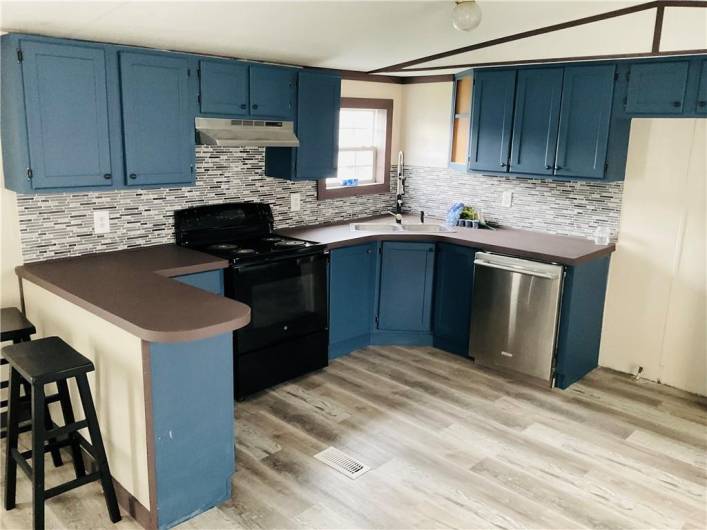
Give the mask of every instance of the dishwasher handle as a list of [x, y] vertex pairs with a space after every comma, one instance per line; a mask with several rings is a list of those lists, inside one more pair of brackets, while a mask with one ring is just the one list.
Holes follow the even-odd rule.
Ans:
[[532, 276], [550, 280], [556, 280], [560, 279], [560, 276], [547, 273], [519, 266], [509, 265], [505, 265], [494, 263], [481, 259], [476, 258], [474, 262], [475, 265], [487, 267]]

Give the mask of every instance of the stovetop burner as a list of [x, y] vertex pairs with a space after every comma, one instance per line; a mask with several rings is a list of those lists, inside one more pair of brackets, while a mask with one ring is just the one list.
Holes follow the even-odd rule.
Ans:
[[282, 238], [273, 236], [269, 236], [261, 239], [261, 241], [268, 243], [278, 243], [282, 241]]
[[234, 254], [239, 255], [250, 255], [255, 254], [258, 252], [254, 249], [250, 248], [240, 248], [236, 250], [235, 249]]
[[234, 250], [238, 249], [238, 245], [233, 243], [219, 243], [217, 244], [213, 244], [206, 247], [206, 249], [211, 250]]
[[284, 241], [279, 241], [274, 244], [275, 247], [294, 247], [303, 246], [307, 245], [307, 242], [298, 240], [286, 240]]

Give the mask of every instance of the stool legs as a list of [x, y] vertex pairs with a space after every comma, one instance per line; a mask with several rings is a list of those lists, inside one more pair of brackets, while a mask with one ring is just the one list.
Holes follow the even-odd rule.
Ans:
[[[71, 424], [75, 423], [75, 418], [73, 412], [68, 387], [66, 380], [61, 380], [56, 383], [57, 385], [60, 403], [65, 424]], [[80, 447], [78, 433], [73, 432], [69, 434], [70, 445], [74, 469], [77, 478], [86, 475], [85, 467], [82, 453]]]
[[10, 367], [10, 376], [8, 398], [7, 441], [5, 465], [4, 506], [6, 510], [10, 510], [14, 508], [16, 503], [16, 483], [17, 463], [11, 453], [18, 448], [19, 426], [18, 418], [19, 412], [18, 407], [20, 395], [20, 375], [14, 368]]
[[44, 528], [44, 455], [45, 433], [45, 411], [44, 386], [41, 384], [35, 384], [32, 389], [32, 455], [31, 459], [32, 477], [33, 530], [39, 530]]
[[105, 451], [94, 405], [86, 374], [77, 375], [76, 379], [82, 404], [88, 425], [91, 439], [91, 444], [95, 453], [96, 463], [98, 465], [105, 499], [110, 518], [113, 523], [120, 521], [121, 517]]

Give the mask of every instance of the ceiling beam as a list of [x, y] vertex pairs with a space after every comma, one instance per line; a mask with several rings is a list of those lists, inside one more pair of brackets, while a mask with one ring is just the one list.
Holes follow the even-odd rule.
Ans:
[[[605, 20], [636, 13], [655, 8], [664, 11], [664, 7], [707, 7], [707, 2], [698, 0], [658, 0], [644, 3], [569, 21], [551, 25], [485, 41], [443, 52], [369, 71], [368, 73], [378, 73], [402, 71], [406, 69], [417, 71], [423, 71], [423, 69], [409, 67], [456, 55], [518, 40]], [[459, 66], [445, 66], [445, 68], [455, 68]], [[435, 67], [427, 67], [431, 69], [444, 69]], [[662, 17], [660, 24], [662, 28]]]
[[660, 51], [660, 43], [663, 25], [665, 6], [657, 6], [652, 45], [652, 52], [655, 53]]
[[689, 50], [683, 50], [656, 52], [644, 52], [617, 54], [584, 56], [543, 58], [490, 62], [470, 63], [441, 66], [419, 67], [413, 67], [402, 70], [404, 72], [422, 72], [453, 69], [462, 69], [516, 65], [550, 63], [557, 63], [591, 61], [642, 58], [673, 56], [700, 55], [707, 54], [707, 49], [693, 49]]

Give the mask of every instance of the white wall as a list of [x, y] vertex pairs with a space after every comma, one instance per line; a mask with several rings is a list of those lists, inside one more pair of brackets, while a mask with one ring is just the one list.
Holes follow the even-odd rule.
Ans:
[[702, 119], [635, 119], [632, 123], [618, 245], [611, 262], [600, 357], [600, 365], [631, 373], [640, 364], [646, 378], [700, 394], [707, 395], [707, 332], [705, 274], [705, 243], [706, 239], [705, 200], [706, 121]]
[[0, 300], [2, 307], [20, 306], [19, 285], [13, 268], [23, 263], [20, 243], [19, 228], [16, 200], [16, 194], [4, 188], [4, 180], [1, 160], [0, 156]]
[[447, 167], [449, 158], [450, 136], [450, 122], [453, 82], [440, 82], [438, 83], [420, 83], [403, 85], [402, 118], [402, 124], [401, 143], [405, 152], [405, 164], [417, 166], [440, 167]]

